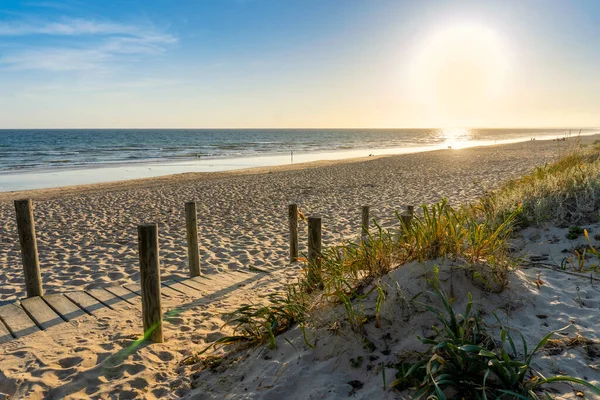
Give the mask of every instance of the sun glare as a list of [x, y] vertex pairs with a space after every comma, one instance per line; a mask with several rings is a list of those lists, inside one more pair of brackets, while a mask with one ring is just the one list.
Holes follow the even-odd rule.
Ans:
[[460, 128], [446, 128], [441, 131], [443, 140], [442, 146], [449, 148], [455, 149], [459, 149], [463, 147], [468, 143], [469, 135], [470, 133], [468, 129]]
[[501, 96], [505, 88], [505, 79], [508, 68], [508, 54], [504, 42], [494, 30], [483, 25], [469, 24], [459, 24], [440, 28], [419, 44], [411, 62], [409, 77], [413, 91], [420, 100], [437, 112], [448, 116], [464, 114], [476, 109], [484, 102]]

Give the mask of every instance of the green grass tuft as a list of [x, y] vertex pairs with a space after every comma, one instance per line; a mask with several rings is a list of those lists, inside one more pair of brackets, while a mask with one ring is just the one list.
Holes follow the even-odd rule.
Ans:
[[460, 394], [460, 398], [479, 399], [500, 399], [504, 398], [527, 399], [538, 399], [540, 394], [546, 394], [544, 388], [548, 383], [559, 382], [568, 382], [582, 385], [596, 394], [600, 394], [600, 388], [586, 381], [568, 376], [557, 376], [546, 378], [532, 368], [531, 363], [535, 354], [540, 350], [557, 331], [549, 332], [529, 353], [527, 343], [522, 335], [523, 352], [519, 354], [509, 330], [496, 318], [501, 327], [500, 332], [500, 340], [494, 340], [479, 316], [473, 309], [473, 301], [470, 294], [464, 314], [458, 314], [453, 309], [451, 300], [435, 285], [432, 294], [440, 300], [441, 307], [424, 304], [427, 310], [435, 315], [441, 327], [433, 327], [436, 333], [434, 338], [419, 338], [424, 344], [431, 345], [423, 358], [416, 361], [408, 369], [405, 363], [398, 370], [403, 373], [391, 386], [403, 390], [418, 381], [413, 399], [445, 399], [448, 393]]
[[519, 221], [521, 227], [526, 227], [530, 224], [551, 221], [562, 227], [574, 225], [582, 225], [598, 221], [598, 211], [600, 207], [600, 146], [596, 145], [585, 149], [577, 147], [554, 163], [538, 167], [529, 174], [509, 182], [497, 190], [483, 197], [482, 201], [491, 213], [501, 216], [521, 207], [522, 211]]

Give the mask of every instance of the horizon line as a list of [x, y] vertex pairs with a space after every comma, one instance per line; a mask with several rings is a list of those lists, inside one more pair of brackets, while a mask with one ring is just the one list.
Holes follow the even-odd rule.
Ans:
[[392, 130], [409, 129], [413, 130], [454, 129], [466, 129], [470, 130], [483, 129], [545, 129], [568, 130], [600, 129], [600, 125], [596, 126], [577, 126], [573, 127], [557, 126], [514, 126], [492, 127], [479, 126], [467, 127], [460, 126], [456, 127], [398, 127], [307, 127], [278, 127], [205, 127], [174, 127], [170, 128], [160, 127], [68, 127], [53, 127], [43, 128], [21, 127], [0, 128], [0, 131], [21, 130], [359, 130], [363, 129], [367, 130]]

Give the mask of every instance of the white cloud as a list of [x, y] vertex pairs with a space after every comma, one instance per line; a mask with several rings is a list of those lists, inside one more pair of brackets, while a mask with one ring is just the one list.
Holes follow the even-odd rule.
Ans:
[[51, 48], [41, 49], [23, 50], [11, 55], [0, 58], [0, 65], [4, 65], [7, 69], [20, 70], [37, 70], [60, 71], [85, 70], [100, 69], [115, 56], [115, 55], [101, 49], [80, 49], [58, 48]]
[[[105, 69], [118, 60], [124, 61], [135, 56], [160, 54], [166, 50], [167, 46], [177, 42], [176, 37], [148, 25], [141, 26], [77, 19], [64, 19], [59, 22], [10, 22], [0, 23], [0, 37], [12, 37], [21, 41], [18, 46], [6, 47], [0, 56], [0, 69], [65, 71], [99, 69]], [[53, 45], [27, 44], [41, 42], [28, 39], [39, 35], [62, 38], [60, 46]]]
[[68, 36], [97, 35], [111, 35], [154, 36], [163, 40], [173, 40], [172, 36], [164, 34], [157, 34], [153, 28], [135, 26], [131, 25], [108, 22], [101, 22], [82, 19], [74, 19], [66, 18], [59, 22], [30, 21], [6, 22], [0, 22], [0, 36], [18, 36], [41, 35]]

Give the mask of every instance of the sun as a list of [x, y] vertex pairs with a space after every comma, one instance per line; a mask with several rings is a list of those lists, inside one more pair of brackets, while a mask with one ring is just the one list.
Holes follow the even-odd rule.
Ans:
[[465, 114], [477, 109], [484, 103], [500, 96], [505, 92], [509, 63], [509, 54], [506, 43], [496, 31], [486, 25], [470, 23], [462, 23], [440, 27], [418, 44], [411, 58], [408, 75], [411, 92], [421, 103], [425, 103], [437, 112], [441, 112], [448, 116]]

